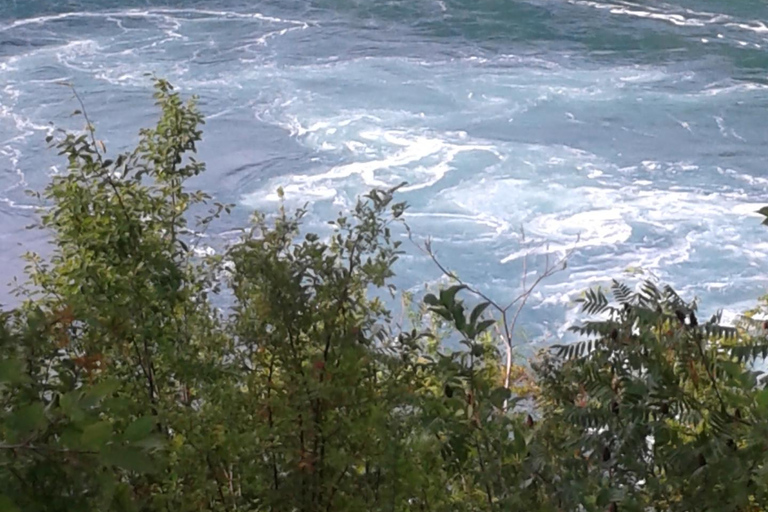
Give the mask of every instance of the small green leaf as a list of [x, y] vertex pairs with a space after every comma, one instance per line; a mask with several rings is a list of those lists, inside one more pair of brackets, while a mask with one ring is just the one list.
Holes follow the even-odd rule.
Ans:
[[73, 421], [78, 422], [84, 419], [85, 414], [80, 404], [79, 396], [79, 391], [70, 391], [70, 392], [60, 395], [59, 400], [59, 405], [62, 411]]
[[100, 421], [85, 428], [80, 439], [84, 446], [93, 449], [98, 449], [104, 446], [108, 442], [112, 435], [112, 424], [106, 421]]
[[157, 434], [153, 434], [144, 438], [139, 441], [131, 443], [131, 446], [147, 450], [152, 451], [163, 449], [166, 445], [166, 439], [162, 436]]
[[610, 497], [611, 495], [610, 488], [602, 488], [598, 494], [596, 500], [596, 505], [603, 507], [607, 507], [610, 502]]
[[484, 302], [477, 305], [472, 311], [470, 317], [470, 324], [475, 324], [480, 317], [481, 314], [490, 306], [490, 302]]
[[156, 418], [150, 416], [146, 416], [137, 419], [128, 426], [124, 432], [123, 437], [126, 441], [133, 442], [139, 441], [150, 435], [156, 423]]
[[47, 423], [43, 404], [40, 402], [36, 402], [21, 408], [11, 414], [6, 423], [12, 430], [21, 435], [27, 436], [43, 428]]
[[85, 388], [85, 392], [82, 396], [79, 401], [80, 406], [84, 409], [90, 409], [97, 406], [106, 398], [113, 394], [120, 387], [120, 383], [115, 380], [105, 380], [91, 387]]
[[495, 324], [495, 320], [486, 320], [481, 322], [480, 322], [477, 327], [477, 334], [479, 334], [483, 332], [493, 325]]
[[527, 449], [527, 444], [523, 433], [520, 429], [516, 428], [514, 430], [514, 437], [512, 445], [515, 454], [522, 455], [526, 453]]
[[19, 383], [27, 380], [27, 376], [23, 373], [24, 367], [20, 361], [13, 359], [5, 359], [0, 362], [0, 382]]
[[0, 494], [0, 509], [4, 512], [21, 512], [21, 509], [17, 507], [11, 499], [4, 495]]
[[59, 436], [60, 444], [65, 447], [77, 449], [81, 448], [83, 431], [72, 424], [68, 425], [64, 426]]
[[466, 319], [463, 313], [463, 307], [459, 305], [453, 308], [452, 313], [453, 319], [457, 329], [461, 332], [465, 332], [466, 323]]
[[156, 468], [150, 457], [136, 449], [121, 447], [113, 447], [103, 452], [102, 460], [107, 464], [138, 473], [150, 473]]
[[430, 293], [425, 296], [423, 300], [425, 304], [432, 306], [436, 306], [440, 303], [435, 295]]
[[120, 388], [120, 382], [116, 380], [105, 380], [91, 387], [86, 394], [95, 396], [99, 398], [103, 398], [111, 395]]
[[453, 318], [450, 311], [443, 307], [435, 307], [437, 308], [433, 308], [430, 310], [444, 319], [449, 322], [453, 321]]
[[765, 414], [768, 413], [768, 387], [759, 392], [756, 397], [756, 400], [760, 411]]
[[454, 303], [456, 294], [467, 287], [464, 285], [455, 285], [440, 291], [440, 302], [447, 307], [451, 307]]

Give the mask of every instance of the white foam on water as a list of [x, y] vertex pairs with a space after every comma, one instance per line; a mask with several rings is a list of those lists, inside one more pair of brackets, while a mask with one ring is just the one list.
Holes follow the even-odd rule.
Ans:
[[768, 28], [763, 21], [755, 21], [750, 23], [727, 23], [726, 26], [731, 27], [735, 27], [740, 29], [749, 31], [754, 32], [760, 34], [764, 34], [768, 33]]
[[4, 192], [7, 193], [13, 190], [27, 185], [26, 176], [19, 166], [19, 162], [22, 156], [22, 150], [7, 145], [0, 148], [0, 156], [6, 157], [10, 165], [12, 173], [17, 176], [17, 181], [4, 188]]
[[[378, 128], [368, 128], [357, 132], [356, 137], [367, 142], [346, 143], [349, 150], [364, 157], [371, 147], [381, 148], [377, 158], [356, 161], [332, 167], [324, 172], [313, 174], [295, 174], [270, 180], [265, 188], [274, 190], [279, 186], [292, 195], [327, 200], [344, 188], [357, 181], [355, 188], [385, 188], [404, 182], [409, 184], [401, 188], [401, 192], [411, 192], [433, 186], [441, 180], [453, 169], [452, 162], [462, 153], [480, 151], [495, 154], [493, 146], [449, 139], [438, 134], [416, 133], [400, 130], [385, 130]], [[300, 135], [320, 146], [315, 148], [321, 150], [335, 149], [339, 146], [326, 147], [329, 141], [321, 139], [310, 139], [307, 134], [318, 133], [334, 136], [340, 128], [347, 127], [354, 121], [350, 119], [341, 121], [333, 128], [328, 122], [315, 122], [304, 128], [299, 122], [289, 128], [293, 134]], [[249, 195], [243, 200], [248, 204], [253, 204], [253, 197], [269, 201], [278, 200], [277, 196], [262, 190]], [[369, 117], [357, 116], [356, 120], [369, 119]]]
[[[549, 245], [535, 252], [549, 251], [562, 252], [574, 248], [583, 248], [601, 246], [615, 246], [627, 241], [632, 234], [632, 230], [622, 216], [622, 212], [616, 209], [598, 209], [570, 214], [547, 214], [536, 217], [526, 225], [526, 232], [538, 239], [550, 240]], [[520, 257], [521, 253], [513, 253], [500, 261], [506, 263]]]
[[725, 169], [718, 167], [718, 173], [722, 174], [747, 183], [751, 185], [756, 185], [765, 187], [768, 186], [768, 179], [760, 176], [756, 176], [739, 172], [733, 169]]
[[723, 86], [719, 86], [719, 84], [713, 84], [700, 91], [694, 93], [690, 93], [691, 96], [715, 96], [727, 94], [739, 94], [750, 93], [753, 91], [763, 91], [768, 90], [768, 85], [760, 83], [749, 82]]
[[54, 129], [51, 125], [44, 125], [36, 123], [26, 116], [16, 113], [11, 107], [0, 104], [0, 118], [3, 118], [12, 120], [14, 127], [19, 133], [11, 139], [4, 141], [5, 143], [13, 141], [18, 141], [23, 140], [37, 132], [45, 132], [49, 134], [53, 133]]
[[[741, 216], [745, 216], [759, 218], [764, 218], [764, 216], [758, 213], [758, 209], [759, 210], [767, 205], [764, 203], [750, 203], [747, 202], [743, 203], [736, 204], [731, 208], [731, 212], [736, 215]], [[768, 185], [768, 179], [767, 182]]]
[[640, 10], [634, 10], [623, 8], [613, 8], [609, 11], [613, 14], [623, 14], [636, 17], [654, 19], [668, 22], [678, 26], [694, 26], [699, 27], [712, 22], [712, 20], [703, 20], [692, 18], [685, 18], [684, 16], [677, 14], [663, 14]]
[[676, 13], [665, 12], [661, 9], [646, 5], [637, 4], [628, 2], [607, 3], [588, 0], [567, 0], [570, 4], [608, 11], [612, 14], [663, 21], [677, 26], [688, 27], [701, 27], [709, 24], [721, 22], [730, 19], [729, 17], [721, 14], [699, 12], [690, 10], [685, 10], [689, 17]]
[[9, 198], [0, 197], [0, 202], [5, 203], [9, 208], [19, 210], [24, 210], [28, 211], [37, 210], [39, 206], [24, 204], [19, 203]]
[[40, 52], [54, 52], [59, 63], [71, 69], [78, 71], [87, 73], [90, 71], [89, 67], [93, 62], [85, 59], [92, 58], [98, 53], [101, 48], [99, 44], [95, 41], [90, 39], [72, 41], [60, 46], [40, 50]]
[[[208, 44], [199, 38], [199, 24], [206, 23], [235, 22], [255, 25], [250, 40], [233, 51], [243, 53], [262, 47], [270, 40], [296, 30], [303, 30], [311, 26], [310, 22], [264, 15], [258, 12], [237, 12], [220, 10], [159, 8], [155, 9], [130, 9], [99, 12], [74, 12], [17, 20], [0, 27], [0, 32], [28, 26], [38, 25], [64, 39], [73, 39], [63, 45], [43, 46], [12, 57], [2, 64], [6, 69], [20, 61], [26, 61], [33, 57], [44, 57], [53, 51], [59, 63], [75, 72], [89, 74], [114, 85], [142, 86], [146, 84], [146, 74], [157, 73], [170, 79], [179, 87], [191, 76], [186, 53], [197, 54], [201, 45]], [[200, 78], [197, 74], [195, 79], [189, 80], [190, 87], [234, 86], [238, 82]], [[118, 34], [98, 23], [94, 25], [95, 21], [114, 23], [121, 29]], [[126, 28], [125, 20], [144, 20], [139, 28]], [[167, 61], [158, 51], [178, 55], [177, 59]], [[66, 20], [82, 22], [68, 25], [58, 23]], [[84, 41], [79, 36], [85, 32], [90, 38]], [[76, 29], [80, 24], [87, 28], [86, 32]], [[223, 48], [221, 54], [234, 50]]]
[[[407, 211], [406, 218], [410, 221], [423, 219], [429, 221], [434, 221], [449, 225], [453, 222], [470, 225], [473, 228], [487, 228], [490, 237], [495, 238], [510, 231], [511, 227], [509, 223], [501, 219], [485, 214], [479, 214], [475, 215], [467, 214], [448, 213], [434, 212], [421, 212]], [[479, 233], [478, 234], [479, 239], [484, 237]]]
[[[662, 21], [679, 27], [690, 28], [701, 28], [713, 25], [728, 29], [733, 29], [763, 36], [768, 34], [768, 28], [764, 20], [740, 20], [726, 14], [700, 11], [663, 4], [659, 6], [629, 2], [603, 2], [587, 0], [567, 0], [571, 4], [606, 11], [614, 15]], [[762, 45], [757, 42], [735, 39], [734, 43], [740, 47], [750, 47], [761, 49]], [[712, 43], [712, 39], [708, 37], [700, 37], [699, 41], [704, 44]], [[715, 33], [715, 37], [720, 40], [726, 39], [723, 33]]]
[[305, 30], [309, 28], [309, 24], [304, 23], [297, 26], [290, 27], [275, 31], [270, 32], [256, 39], [256, 42], [261, 45], [267, 45], [268, 41], [271, 39], [284, 36], [290, 32], [298, 30]]
[[[745, 202], [740, 194], [721, 194], [667, 190], [639, 190], [635, 188], [609, 189], [590, 187], [570, 187], [567, 192], [567, 200], [556, 206], [560, 211], [549, 213], [530, 211], [530, 205], [521, 205], [525, 210], [525, 215], [512, 223], [524, 226], [527, 238], [539, 243], [536, 247], [521, 247], [499, 258], [501, 264], [511, 263], [531, 254], [560, 253], [573, 249], [578, 252], [603, 247], [602, 256], [589, 256], [593, 263], [599, 262], [600, 269], [594, 273], [572, 266], [567, 287], [573, 291], [612, 274], [619, 275], [626, 267], [637, 266], [657, 271], [690, 261], [693, 248], [719, 250], [723, 245], [714, 238], [713, 232], [726, 239], [737, 236], [732, 226], [734, 221], [748, 211], [757, 209], [759, 204]], [[497, 179], [492, 182], [480, 180], [477, 187], [462, 187], [452, 196], [442, 192], [439, 197], [451, 198], [464, 210], [463, 219], [494, 218], [498, 224], [509, 224], [511, 210], [504, 208], [503, 196], [513, 203], [517, 197], [531, 199], [534, 205], [546, 197], [536, 197], [545, 192], [534, 183], [519, 180], [507, 187]], [[632, 241], [633, 224], [653, 226], [654, 236], [668, 238], [672, 244], [659, 246], [653, 239]], [[739, 252], [739, 256], [756, 262], [761, 253], [753, 243]], [[653, 167], [695, 170], [695, 165], [683, 162], [666, 163], [654, 162]], [[518, 245], [508, 228], [495, 233], [512, 245]], [[701, 232], [685, 233], [689, 226]], [[570, 210], [576, 205], [585, 211]], [[643, 186], [650, 187], [653, 183], [646, 181]], [[566, 196], [556, 195], [559, 201]]]
[[197, 15], [218, 20], [236, 19], [255, 20], [273, 23], [283, 23], [308, 27], [309, 23], [299, 20], [286, 19], [265, 15], [259, 12], [245, 13], [241, 12], [184, 8], [178, 9], [165, 8], [161, 9], [131, 9], [115, 11], [91, 12], [70, 12], [22, 19], [0, 26], [0, 33], [16, 28], [31, 25], [41, 25], [52, 22], [70, 19], [90, 18], [105, 19], [146, 17], [144, 18], [161, 18], [165, 20], [171, 20], [169, 16], [186, 15]]

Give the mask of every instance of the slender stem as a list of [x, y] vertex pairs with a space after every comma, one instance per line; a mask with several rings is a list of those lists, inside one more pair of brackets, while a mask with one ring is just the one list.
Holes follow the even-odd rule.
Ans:
[[728, 416], [731, 417], [730, 413], [728, 412], [726, 404], [720, 392], [715, 375], [713, 373], [710, 367], [710, 363], [703, 349], [701, 342], [701, 336], [694, 332], [693, 336], [695, 344], [697, 348], [714, 391], [722, 408], [722, 412]]
[[[567, 251], [562, 257], [553, 261], [547, 251], [543, 272], [529, 285], [528, 281], [528, 254], [524, 255], [521, 282], [522, 292], [504, 306], [499, 303], [477, 288], [465, 282], [455, 273], [442, 264], [433, 250], [429, 239], [422, 245], [415, 241], [410, 227], [406, 224], [406, 229], [409, 240], [422, 252], [430, 258], [437, 267], [446, 277], [463, 286], [471, 293], [488, 303], [500, 315], [502, 324], [502, 335], [506, 349], [504, 380], [504, 387], [509, 390], [513, 363], [513, 352], [514, 348], [513, 337], [518, 319], [536, 288], [546, 279], [559, 272], [565, 270], [567, 262], [575, 250], [575, 246]], [[510, 321], [508, 313], [516, 304], [517, 306]], [[502, 410], [506, 411], [508, 406], [508, 400], [505, 400]], [[523, 242], [526, 235], [523, 231]]]
[[[268, 385], [267, 390], [267, 401], [268, 423], [270, 430], [274, 430], [274, 425], [273, 414], [271, 404], [271, 394], [273, 382], [274, 362], [274, 356], [270, 360], [268, 377], [267, 381]], [[271, 451], [274, 489], [275, 491], [279, 490], [279, 475], [274, 451]]]
[[78, 450], [63, 448], [55, 448], [57, 447], [35, 445], [25, 442], [26, 443], [10, 444], [0, 444], [0, 450], [9, 450], [13, 451], [20, 450], [27, 450], [37, 452], [44, 452], [66, 454], [91, 455], [97, 455], [99, 452], [86, 450]]

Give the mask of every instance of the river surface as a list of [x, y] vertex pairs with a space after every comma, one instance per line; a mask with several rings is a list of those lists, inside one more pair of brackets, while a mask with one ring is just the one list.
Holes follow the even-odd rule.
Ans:
[[[417, 236], [430, 238], [445, 263], [501, 301], [515, 295], [526, 249], [535, 251], [528, 270], [542, 264], [542, 254], [575, 248], [568, 270], [546, 282], [523, 323], [533, 339], [552, 339], [574, 315], [568, 304], [580, 290], [642, 266], [702, 302], [707, 312], [721, 307], [734, 313], [750, 305], [766, 289], [768, 233], [753, 212], [768, 201], [768, 3], [753, 0], [727, 1], [630, 2], [578, 0], [123, 0], [0, 0], [0, 277], [4, 283], [21, 273], [24, 250], [46, 250], [46, 233], [25, 229], [35, 218], [27, 188], [40, 190], [63, 163], [44, 143], [50, 121], [61, 127], [82, 128], [69, 114], [78, 107], [62, 80], [76, 86], [108, 147], [117, 151], [135, 143], [137, 130], [155, 120], [147, 72], [166, 77], [186, 93], [197, 93], [208, 121], [201, 153], [210, 168], [194, 184], [239, 207], [219, 231], [243, 223], [252, 209], [274, 210], [277, 186], [283, 186], [290, 204], [310, 203], [309, 227], [319, 226], [368, 188], [408, 182], [399, 197], [412, 205], [407, 219]], [[417, 290], [440, 277], [434, 266], [407, 242], [396, 282], [402, 288]]]

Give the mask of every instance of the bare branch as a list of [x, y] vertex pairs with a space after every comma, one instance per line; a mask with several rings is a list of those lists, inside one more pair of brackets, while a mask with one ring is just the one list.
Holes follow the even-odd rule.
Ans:
[[[75, 98], [79, 103], [82, 115], [86, 122], [86, 129], [90, 135], [91, 141], [94, 149], [100, 162], [102, 161], [102, 153], [99, 149], [99, 143], [95, 136], [95, 126], [91, 122], [84, 102], [74, 86], [74, 85], [68, 83], [67, 85], [71, 90]], [[102, 151], [105, 149], [102, 142]]]
[[[486, 302], [497, 311], [501, 318], [501, 331], [506, 349], [504, 387], [509, 389], [513, 363], [514, 337], [517, 322], [521, 313], [527, 304], [533, 293], [543, 281], [567, 268], [567, 262], [575, 250], [578, 237], [572, 248], [568, 249], [562, 257], [554, 259], [550, 256], [549, 245], [545, 249], [545, 262], [541, 273], [529, 285], [528, 280], [528, 260], [530, 253], [526, 252], [523, 258], [523, 270], [521, 278], [521, 293], [504, 306], [483, 292], [460, 278], [457, 274], [446, 267], [438, 258], [432, 247], [431, 241], [427, 240], [421, 245], [414, 239], [413, 234], [409, 226], [405, 224], [406, 229], [409, 240], [423, 253], [428, 256], [444, 276], [465, 287], [468, 291]], [[521, 229], [523, 243], [525, 243], [525, 231]], [[502, 409], [507, 410], [507, 400]]]
[[0, 450], [9, 450], [13, 451], [20, 450], [27, 450], [39, 453], [53, 453], [66, 454], [89, 455], [95, 455], [99, 453], [95, 451], [60, 448], [43, 445], [35, 445], [27, 443], [20, 443], [18, 444], [0, 444]]

